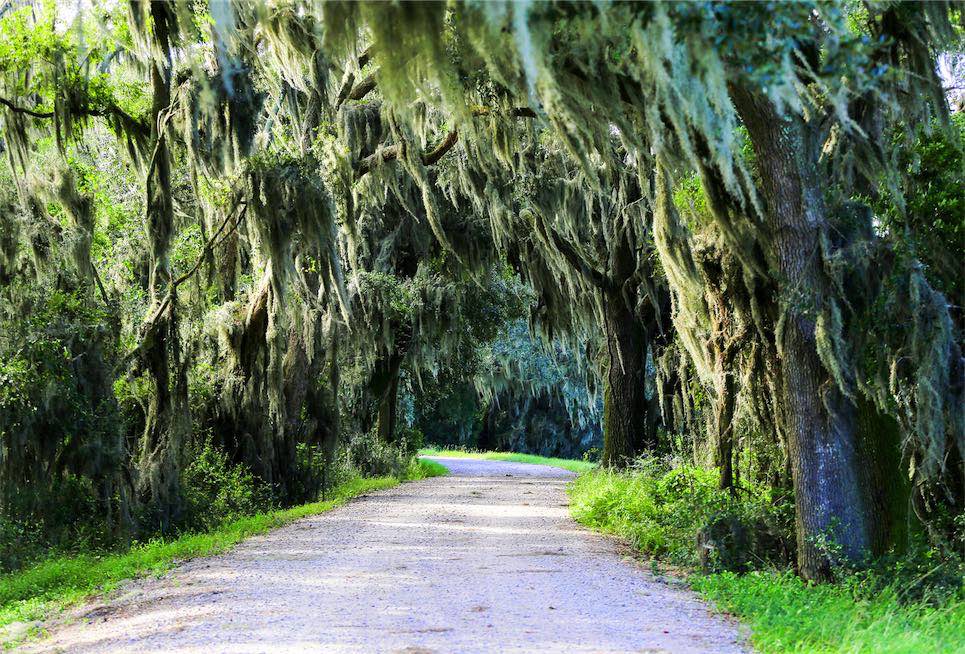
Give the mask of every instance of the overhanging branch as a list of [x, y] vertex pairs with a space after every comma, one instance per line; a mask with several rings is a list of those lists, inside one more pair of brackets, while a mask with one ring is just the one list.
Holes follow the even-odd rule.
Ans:
[[[404, 145], [400, 143], [385, 147], [373, 154], [360, 160], [355, 166], [355, 177], [356, 181], [368, 173], [375, 167], [384, 163], [397, 160], [403, 152]], [[444, 139], [430, 150], [424, 152], [421, 156], [424, 165], [430, 166], [435, 164], [458, 143], [458, 131], [454, 129], [448, 133]], [[527, 107], [518, 107], [511, 111], [512, 117], [529, 118], [537, 118], [535, 111]], [[478, 106], [471, 109], [471, 113], [474, 117], [492, 115], [496, 113], [492, 108]]]
[[[143, 135], [149, 132], [147, 125], [142, 121], [136, 119], [112, 102], [102, 109], [85, 108], [77, 111], [77, 114], [84, 116], [109, 118], [113, 117], [122, 121], [126, 127], [137, 131]], [[20, 106], [6, 98], [0, 96], [0, 104], [16, 113], [40, 119], [50, 119], [55, 117], [55, 112], [39, 111]]]

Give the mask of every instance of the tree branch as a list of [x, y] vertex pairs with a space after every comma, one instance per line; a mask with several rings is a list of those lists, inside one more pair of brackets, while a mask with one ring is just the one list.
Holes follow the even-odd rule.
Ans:
[[0, 97], [0, 103], [16, 113], [27, 115], [37, 118], [51, 118], [54, 116], [54, 112], [40, 112], [36, 111], [16, 105], [6, 98]]
[[604, 290], [608, 289], [611, 285], [609, 278], [586, 261], [569, 242], [564, 239], [553, 229], [544, 223], [542, 219], [536, 218], [537, 227], [567, 261], [571, 267], [579, 273], [589, 283], [595, 287]]
[[[339, 109], [344, 102], [348, 99], [353, 89], [355, 78], [355, 74], [350, 72], [344, 76], [344, 80], [336, 99], [335, 106], [335, 110]], [[369, 61], [371, 57], [371, 48], [366, 48], [357, 60], [357, 68], [360, 72]], [[369, 75], [373, 79], [372, 86], [374, 89], [374, 75]]]
[[454, 147], [458, 140], [458, 131], [452, 130], [437, 146], [430, 151], [422, 155], [423, 162], [426, 166], [430, 166], [436, 163], [450, 150]]
[[[136, 119], [122, 109], [116, 104], [112, 102], [103, 109], [94, 109], [86, 108], [78, 113], [86, 116], [97, 117], [115, 117], [121, 120], [129, 127], [137, 130], [143, 135], [147, 133], [148, 129], [144, 122]], [[49, 119], [55, 117], [55, 112], [42, 112], [19, 106], [4, 97], [0, 97], [0, 103], [16, 113], [29, 116], [40, 119]]]
[[[396, 160], [402, 153], [402, 144], [395, 144], [386, 147], [369, 156], [364, 158], [355, 165], [355, 177], [356, 181], [371, 171], [374, 167], [383, 163]], [[449, 151], [458, 143], [458, 130], [451, 130], [444, 139], [433, 148], [421, 155], [424, 165], [429, 166], [436, 164]], [[512, 117], [529, 118], [537, 118], [535, 111], [527, 107], [518, 107], [511, 111]], [[493, 115], [494, 111], [488, 107], [477, 106], [471, 109], [471, 115], [475, 117]]]
[[371, 73], [356, 86], [352, 88], [348, 95], [348, 99], [357, 101], [362, 99], [376, 87], [375, 72]]

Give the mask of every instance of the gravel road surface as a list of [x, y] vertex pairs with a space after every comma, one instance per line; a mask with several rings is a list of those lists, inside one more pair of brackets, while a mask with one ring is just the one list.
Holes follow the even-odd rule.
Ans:
[[24, 647], [27, 652], [114, 653], [155, 652], [178, 653], [397, 652], [401, 653], [646, 652], [711, 652], [720, 654], [748, 651], [736, 624], [716, 615], [680, 584], [662, 581], [622, 554], [620, 544], [579, 527], [568, 515], [565, 487], [572, 473], [545, 466], [469, 459], [435, 458], [450, 469], [451, 476], [420, 481], [364, 496], [328, 513], [303, 520], [246, 541], [224, 555], [187, 562], [161, 578], [133, 580], [107, 598], [86, 606], [51, 628], [50, 637]]

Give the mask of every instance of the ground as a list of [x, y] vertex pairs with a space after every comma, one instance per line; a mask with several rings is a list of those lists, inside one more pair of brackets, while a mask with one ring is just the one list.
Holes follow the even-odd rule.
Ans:
[[30, 652], [194, 652], [208, 654], [216, 652], [483, 652], [744, 652], [746, 647], [736, 624], [717, 615], [680, 584], [659, 579], [621, 552], [620, 543], [579, 528], [568, 516], [565, 485], [574, 474], [558, 468], [509, 462], [436, 458], [450, 469], [451, 476], [423, 480], [367, 495], [329, 513], [308, 518], [247, 541], [226, 554], [188, 562], [163, 577], [133, 581], [109, 597], [86, 606], [51, 628], [49, 637], [24, 648]]

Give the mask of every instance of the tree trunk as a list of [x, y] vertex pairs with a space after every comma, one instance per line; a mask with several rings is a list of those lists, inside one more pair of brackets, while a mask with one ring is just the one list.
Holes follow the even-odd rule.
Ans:
[[723, 490], [734, 491], [734, 468], [733, 464], [734, 450], [734, 437], [733, 420], [735, 408], [735, 391], [734, 376], [735, 372], [732, 368], [733, 357], [720, 357], [718, 361], [718, 365], [715, 371], [717, 390], [717, 397], [714, 409], [716, 436], [716, 461], [720, 471], [719, 487]]
[[630, 288], [637, 266], [628, 238], [623, 238], [610, 254], [610, 283], [603, 289], [605, 330], [608, 356], [608, 368], [605, 381], [603, 427], [604, 442], [601, 463], [605, 467], [624, 468], [641, 452], [654, 449], [656, 445], [656, 423], [653, 408], [646, 396], [646, 371], [648, 335], [641, 319], [629, 304], [636, 296], [635, 289]]
[[397, 406], [399, 379], [398, 371], [397, 371], [390, 383], [386, 393], [379, 406], [376, 429], [377, 436], [380, 442], [385, 443], [393, 443], [395, 440], [395, 431], [397, 419]]
[[170, 288], [171, 274], [169, 253], [173, 226], [170, 153], [165, 135], [164, 116], [170, 105], [172, 68], [169, 26], [171, 8], [162, 3], [155, 3], [150, 6], [154, 37], [158, 50], [151, 67], [152, 97], [151, 142], [155, 149], [145, 179], [146, 195], [145, 221], [150, 245], [150, 264], [149, 291], [154, 308], [161, 303], [164, 291], [169, 289], [170, 298], [166, 311], [144, 336], [145, 342], [143, 361], [154, 386], [145, 421], [139, 464], [139, 490], [158, 515], [159, 528], [164, 532], [177, 520], [180, 508], [179, 471], [179, 458], [191, 428], [188, 399], [186, 366], [182, 361], [177, 313], [177, 300], [174, 289]]
[[881, 414], [868, 399], [858, 398], [856, 414], [857, 419], [859, 460], [866, 464], [859, 467], [860, 479], [870, 504], [869, 518], [870, 526], [871, 552], [876, 556], [885, 555], [889, 550], [904, 551], [908, 545], [910, 530], [917, 525], [910, 510], [912, 489], [907, 473], [908, 463], [902, 454], [900, 429], [897, 422], [889, 416]]
[[823, 189], [817, 176], [818, 146], [799, 117], [783, 118], [767, 99], [754, 96], [742, 89], [734, 89], [734, 99], [754, 146], [766, 204], [765, 221], [767, 232], [764, 245], [780, 289], [782, 324], [776, 336], [780, 362], [779, 385], [783, 427], [787, 435], [796, 501], [796, 520], [799, 570], [807, 579], [828, 579], [834, 558], [822, 543], [834, 542], [834, 548], [851, 562], [858, 562], [870, 549], [869, 510], [858, 473], [856, 416], [854, 406], [840, 394], [820, 360], [816, 345], [815, 318], [830, 293], [822, 265], [820, 243], [826, 224]]

